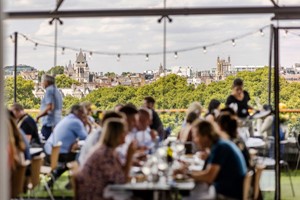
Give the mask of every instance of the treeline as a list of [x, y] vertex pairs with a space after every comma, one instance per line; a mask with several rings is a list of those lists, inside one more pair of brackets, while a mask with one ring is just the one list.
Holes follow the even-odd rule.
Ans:
[[[250, 93], [251, 100], [250, 104], [255, 107], [268, 103], [268, 68], [266, 67], [253, 72], [240, 72], [235, 76], [228, 76], [225, 80], [208, 84], [210, 85], [201, 84], [196, 87], [187, 83], [187, 79], [173, 74], [163, 77], [152, 83], [140, 87], [120, 86], [109, 88], [100, 88], [93, 91], [84, 98], [80, 99], [74, 97], [68, 96], [64, 98], [64, 109], [69, 109], [73, 104], [84, 101], [91, 101], [98, 109], [105, 110], [112, 109], [116, 104], [120, 103], [124, 104], [130, 102], [138, 106], [142, 105], [144, 96], [152, 96], [157, 100], [156, 109], [166, 109], [187, 108], [189, 104], [195, 101], [199, 101], [206, 108], [210, 100], [214, 98], [219, 100], [224, 104], [231, 91], [231, 86], [234, 78], [239, 77], [244, 80], [245, 89]], [[300, 83], [289, 83], [282, 78], [280, 80], [280, 101], [285, 104], [289, 108], [300, 108]], [[33, 108], [39, 108], [39, 99], [35, 98], [32, 92], [34, 85], [33, 81], [27, 81], [18, 76], [18, 87], [17, 91], [18, 97], [18, 101], [28, 109]], [[13, 78], [7, 78], [5, 83], [6, 95], [6, 100], [7, 104], [12, 104], [13, 100]], [[181, 123], [183, 115], [177, 114], [170, 117], [163, 117], [167, 125], [172, 122], [171, 126], [175, 126], [175, 123]], [[70, 86], [73, 82], [60, 75], [57, 81], [59, 85]]]

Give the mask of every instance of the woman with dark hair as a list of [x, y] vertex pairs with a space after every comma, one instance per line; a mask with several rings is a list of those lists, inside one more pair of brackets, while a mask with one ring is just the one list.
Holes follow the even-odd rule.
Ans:
[[186, 120], [186, 125], [183, 127], [181, 129], [178, 135], [178, 140], [180, 140], [182, 142], [191, 142], [192, 140], [192, 131], [191, 133], [192, 124], [195, 120], [199, 118], [198, 114], [194, 112], [191, 112], [187, 115]]
[[249, 100], [250, 102], [250, 97], [248, 92], [243, 89], [244, 86], [243, 81], [242, 79], [238, 78], [236, 78], [233, 83], [232, 87], [232, 91], [231, 95], [227, 98], [225, 105], [228, 107], [233, 107], [237, 113], [238, 117], [244, 119], [242, 118], [246, 118], [249, 114], [248, 110], [250, 107], [248, 104]]
[[230, 140], [236, 144], [237, 146], [241, 151], [245, 159], [246, 163], [248, 169], [252, 167], [250, 159], [250, 155], [248, 150], [244, 142], [238, 135], [238, 130], [237, 132], [238, 124], [238, 123], [236, 119], [231, 114], [227, 113], [221, 113], [219, 117], [217, 119], [217, 124], [219, 125], [220, 131], [221, 131], [227, 135], [228, 135], [229, 140]]
[[208, 111], [206, 115], [205, 114], [205, 119], [208, 120], [208, 121], [213, 123], [216, 119], [219, 114], [220, 101], [216, 100], [217, 99], [212, 99], [209, 104], [208, 109]]

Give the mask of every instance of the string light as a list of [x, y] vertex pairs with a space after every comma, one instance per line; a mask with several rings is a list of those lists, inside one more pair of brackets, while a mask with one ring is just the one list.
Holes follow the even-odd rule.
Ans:
[[117, 54], [117, 60], [119, 63], [121, 55], [119, 54]]
[[207, 52], [206, 46], [204, 46], [203, 49], [203, 53], [206, 54]]
[[65, 53], [65, 47], [62, 47], [62, 55], [66, 54]]
[[263, 29], [260, 29], [260, 34], [263, 38], [264, 34]]
[[235, 39], [232, 39], [232, 45], [234, 48], [235, 44], [236, 46]]
[[177, 59], [178, 57], [178, 53], [176, 51], [174, 54], [174, 58]]
[[286, 28], [285, 32], [284, 37], [287, 37], [288, 33], [288, 30]]
[[[166, 51], [166, 54], [173, 54], [175, 59], [179, 58], [178, 57], [178, 53], [181, 52], [186, 52], [195, 50], [199, 49], [203, 49], [203, 53], [207, 53], [207, 47], [211, 47], [220, 45], [231, 41], [233, 46], [235, 46], [236, 45], [235, 40], [244, 38], [255, 34], [259, 31], [260, 35], [263, 36], [264, 34], [264, 29], [269, 27], [269, 25], [266, 25], [257, 30], [250, 32], [237, 36], [232, 39], [232, 38], [215, 42], [207, 44], [204, 46], [202, 45], [179, 49]], [[150, 55], [161, 55], [164, 53], [160, 51], [155, 52], [151, 52], [146, 54], [143, 52], [133, 52], [129, 53], [129, 52], [118, 53], [114, 52], [96, 51], [85, 50], [85, 52], [89, 52], [89, 57], [91, 60], [92, 54], [102, 55], [115, 56], [117, 55], [117, 60], [121, 60], [118, 58], [118, 54], [128, 56], [137, 56], [146, 55], [146, 61], [148, 61]], [[34, 51], [39, 44], [39, 46], [48, 47], [53, 47], [55, 46], [51, 43], [46, 42], [32, 39], [21, 33], [18, 33], [27, 41], [33, 43], [34, 47]], [[79, 50], [79, 49], [72, 47], [68, 47], [60, 45], [57, 46], [60, 48], [64, 48], [64, 50], [80, 51]], [[8, 37], [13, 38], [13, 34]], [[287, 35], [287, 31], [286, 29], [286, 33]]]
[[15, 41], [13, 36], [11, 35], [9, 36], [12, 42], [14, 43]]
[[89, 59], [92, 59], [93, 52], [89, 52]]
[[32, 49], [36, 50], [38, 45], [38, 43], [35, 43], [34, 46], [34, 48]]

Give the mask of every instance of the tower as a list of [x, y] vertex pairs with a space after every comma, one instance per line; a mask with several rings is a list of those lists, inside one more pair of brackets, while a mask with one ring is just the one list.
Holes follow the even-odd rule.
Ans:
[[83, 53], [81, 49], [80, 50], [79, 54], [76, 54], [76, 60], [74, 68], [75, 74], [74, 80], [75, 79], [81, 83], [85, 83], [89, 82], [89, 68], [86, 59], [86, 55], [84, 54]]

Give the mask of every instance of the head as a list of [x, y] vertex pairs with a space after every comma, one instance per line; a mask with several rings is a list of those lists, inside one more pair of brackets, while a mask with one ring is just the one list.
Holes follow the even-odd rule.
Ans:
[[103, 144], [109, 147], [114, 148], [124, 143], [125, 142], [125, 138], [128, 132], [128, 129], [126, 123], [123, 119], [117, 118], [110, 118], [105, 121], [104, 124], [100, 140], [100, 144]]
[[194, 113], [196, 112], [192, 112], [188, 114], [186, 120], [187, 123], [192, 124], [195, 120], [199, 118], [198, 114]]
[[188, 108], [186, 114], [187, 112], [187, 115], [192, 112], [196, 113], [198, 116], [198, 117], [200, 116], [202, 111], [202, 107], [200, 103], [198, 102], [194, 102], [190, 104]]
[[79, 104], [76, 104], [72, 106], [70, 112], [70, 114], [74, 114], [76, 116], [82, 121], [86, 121], [87, 113], [85, 107]]
[[126, 117], [123, 113], [112, 111], [106, 111], [104, 115], [101, 122], [102, 122], [101, 126], [102, 124], [102, 128], [103, 126], [106, 121], [107, 120], [113, 118], [124, 119], [125, 121]]
[[211, 123], [207, 121], [203, 120], [196, 120], [193, 124], [192, 130], [193, 138], [194, 143], [198, 146], [200, 150], [204, 150], [207, 148], [211, 148], [212, 144], [216, 143], [218, 141], [219, 137], [217, 133], [215, 131]]
[[236, 94], [241, 95], [243, 91], [243, 80], [239, 78], [236, 78], [233, 83], [232, 88], [233, 92]]
[[14, 103], [11, 107], [11, 112], [12, 112], [14, 116], [17, 120], [21, 118], [25, 113], [24, 109], [22, 105], [18, 103]]
[[138, 110], [138, 122], [137, 126], [138, 130], [144, 131], [145, 130], [151, 125], [152, 119], [152, 111], [150, 109], [144, 108], [142, 108]]
[[42, 85], [45, 89], [46, 88], [49, 86], [54, 84], [55, 82], [55, 78], [53, 76], [46, 74], [45, 73], [42, 77]]
[[133, 128], [136, 128], [137, 124], [137, 117], [138, 117], [137, 115], [138, 111], [134, 105], [130, 104], [127, 104], [121, 108], [120, 111], [120, 112], [125, 114], [127, 119], [128, 130], [131, 131], [132, 131]]
[[118, 104], [114, 107], [114, 111], [115, 111], [119, 112], [120, 110], [124, 105], [122, 104]]
[[212, 113], [216, 110], [219, 110], [221, 102], [220, 104], [220, 101], [216, 100], [217, 99], [212, 99], [209, 104], [208, 109], [208, 113]]
[[237, 130], [238, 126], [238, 123], [235, 117], [229, 113], [223, 113], [219, 115], [217, 119], [217, 123], [219, 126], [221, 131], [225, 132], [231, 139], [237, 138], [237, 134], [238, 134]]
[[92, 103], [88, 102], [83, 102], [79, 105], [82, 105], [85, 109], [87, 113], [87, 115], [92, 115], [92, 111], [93, 113], [92, 108]]
[[144, 107], [148, 108], [149, 109], [154, 109], [155, 101], [156, 100], [152, 97], [148, 96], [149, 97], [145, 97], [144, 100]]

